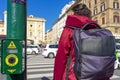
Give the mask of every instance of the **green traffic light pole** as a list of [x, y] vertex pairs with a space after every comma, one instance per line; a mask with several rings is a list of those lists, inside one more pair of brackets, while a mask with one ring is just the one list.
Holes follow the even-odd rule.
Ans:
[[[7, 0], [7, 39], [19, 39], [25, 41], [25, 47], [26, 45], [26, 0]], [[13, 74], [7, 75], [7, 80], [27, 80], [26, 77], [26, 55], [25, 56], [24, 69], [22, 73], [18, 74]], [[25, 48], [25, 52], [26, 54], [26, 49]]]

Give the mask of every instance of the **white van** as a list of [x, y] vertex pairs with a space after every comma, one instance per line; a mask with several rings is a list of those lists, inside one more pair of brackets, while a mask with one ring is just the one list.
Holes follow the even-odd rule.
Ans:
[[58, 48], [58, 44], [47, 44], [44, 48], [42, 55], [45, 57], [52, 58], [54, 58], [56, 55]]

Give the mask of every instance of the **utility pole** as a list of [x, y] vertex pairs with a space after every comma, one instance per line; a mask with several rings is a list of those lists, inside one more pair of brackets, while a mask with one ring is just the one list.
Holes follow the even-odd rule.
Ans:
[[[7, 39], [21, 40], [24, 41], [25, 47], [26, 45], [26, 0], [7, 0]], [[7, 80], [27, 80], [26, 77], [26, 46], [25, 48], [25, 53], [24, 55], [25, 61], [24, 61], [21, 63], [25, 65], [21, 65], [25, 67], [24, 68], [22, 72], [21, 73], [13, 74], [7, 74]], [[9, 46], [11, 46], [12, 42], [11, 42]], [[21, 59], [23, 57], [22, 55]], [[17, 43], [15, 45], [15, 43], [14, 41], [15, 46]], [[21, 54], [23, 54], [22, 52]]]

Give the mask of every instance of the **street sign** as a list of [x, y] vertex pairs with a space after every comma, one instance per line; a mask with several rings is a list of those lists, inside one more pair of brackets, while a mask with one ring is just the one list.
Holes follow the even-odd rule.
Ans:
[[6, 74], [17, 74], [22, 73], [22, 51], [23, 53], [22, 49], [23, 51], [22, 41], [21, 40], [13, 39], [4, 39], [6, 40], [2, 40], [2, 42], [1, 49], [2, 47], [1, 51], [2, 49], [1, 56], [1, 73]]

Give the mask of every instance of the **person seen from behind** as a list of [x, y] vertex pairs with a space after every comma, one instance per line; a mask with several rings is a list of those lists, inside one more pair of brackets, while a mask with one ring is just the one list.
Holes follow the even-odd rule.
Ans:
[[[81, 4], [78, 4], [72, 8], [72, 12], [73, 10], [74, 14], [70, 15], [67, 16], [66, 23], [60, 38], [59, 42], [58, 49], [55, 60], [54, 67], [54, 75], [53, 80], [77, 80], [74, 72], [73, 67], [75, 61], [74, 48], [73, 33], [73, 29], [66, 27], [68, 26], [72, 26], [78, 28], [82, 28], [83, 25], [89, 22], [95, 22], [95, 21], [91, 19], [91, 12], [85, 4], [79, 3]], [[66, 73], [67, 67], [66, 68], [67, 64], [68, 57], [70, 55], [72, 59], [70, 64], [69, 71], [70, 72]], [[105, 77], [104, 79], [100, 79], [103, 80], [110, 80], [109, 77]], [[89, 28], [93, 28], [95, 27], [89, 26]]]

